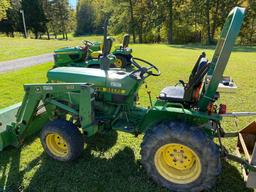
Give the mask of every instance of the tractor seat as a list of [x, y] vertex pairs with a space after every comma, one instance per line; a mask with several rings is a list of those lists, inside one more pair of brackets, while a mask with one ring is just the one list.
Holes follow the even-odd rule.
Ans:
[[165, 88], [160, 92], [160, 94], [159, 98], [162, 100], [164, 100], [172, 102], [182, 102], [184, 97], [184, 91], [185, 93], [184, 87], [178, 86], [169, 86]]

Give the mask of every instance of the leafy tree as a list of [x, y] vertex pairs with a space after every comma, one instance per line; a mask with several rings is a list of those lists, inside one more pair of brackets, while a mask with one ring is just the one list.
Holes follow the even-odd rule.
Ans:
[[20, 9], [21, 9], [21, 5], [19, 0], [12, 0], [10, 1], [11, 5], [10, 7], [6, 12], [6, 19], [4, 19], [1, 21], [0, 22], [0, 26], [1, 32], [4, 32], [8, 36], [14, 37], [14, 31], [23, 32], [24, 29], [23, 28], [21, 16]]
[[249, 0], [248, 2], [248, 6], [245, 20], [244, 25], [241, 32], [241, 43], [243, 44], [247, 44], [252, 45], [256, 43], [256, 1], [252, 0]]
[[8, 0], [0, 0], [0, 21], [4, 19], [6, 19], [7, 13], [7, 11], [10, 7], [10, 1]]
[[77, 6], [77, 25], [75, 33], [77, 35], [81, 35], [91, 33], [93, 33], [93, 26], [94, 10], [93, 8], [90, 0], [79, 0]]
[[21, 6], [25, 13], [25, 17], [26, 21], [27, 29], [31, 30], [34, 34], [36, 39], [38, 38], [40, 34], [38, 33], [45, 33], [46, 31], [46, 25], [47, 21], [46, 16], [43, 9], [42, 2], [39, 0], [22, 0]]

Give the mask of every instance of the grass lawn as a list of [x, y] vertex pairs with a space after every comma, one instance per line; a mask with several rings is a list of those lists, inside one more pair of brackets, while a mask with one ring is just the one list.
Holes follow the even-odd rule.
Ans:
[[46, 53], [50, 53], [54, 51], [55, 49], [68, 46], [75, 46], [81, 44], [81, 41], [85, 39], [89, 40], [93, 40], [102, 41], [102, 37], [100, 36], [90, 36], [86, 37], [76, 37], [78, 38], [70, 37], [69, 41], [61, 40], [38, 40], [32, 39], [16, 38], [0, 37], [0, 61], [10, 60], [20, 58], [38, 55]]
[[[63, 163], [55, 161], [48, 157], [43, 151], [39, 139], [27, 141], [24, 147], [20, 149], [11, 148], [0, 153], [0, 188], [5, 186], [11, 191], [68, 191], [82, 191], [99, 192], [106, 191], [111, 192], [116, 191], [143, 192], [168, 191], [157, 185], [149, 179], [140, 164], [140, 144], [144, 135], [137, 137], [121, 132], [112, 132], [105, 135], [98, 135], [89, 139], [82, 155], [77, 161], [70, 163]], [[161, 77], [151, 77], [147, 79], [149, 89], [152, 89], [152, 94], [155, 98], [163, 87], [174, 84], [180, 79], [187, 80], [190, 72], [197, 58], [202, 51], [202, 47], [198, 48], [194, 46], [144, 45], [132, 45], [135, 52], [134, 56], [143, 58], [150, 61], [158, 66], [162, 72]], [[237, 48], [232, 55], [226, 73], [234, 78], [239, 88], [235, 94], [222, 94], [219, 103], [227, 103], [229, 111], [256, 111], [256, 104], [255, 100], [256, 94], [255, 84], [256, 62], [255, 55], [256, 49], [247, 49]], [[52, 64], [45, 64], [10, 73], [1, 74], [0, 84], [0, 88], [2, 92], [0, 100], [0, 107], [4, 107], [15, 103], [21, 100], [22, 96], [22, 83], [45, 82], [46, 79], [45, 74]], [[245, 192], [254, 191], [246, 188], [242, 178], [239, 165], [235, 163], [223, 161], [223, 171], [219, 178], [216, 186], [213, 191], [220, 192], [224, 191], [237, 192]], [[238, 123], [238, 128], [236, 127], [233, 119], [227, 119], [223, 124], [227, 131], [235, 131], [244, 126], [256, 118], [241, 118]], [[149, 102], [144, 86], [140, 92], [141, 105], [148, 106]], [[224, 143], [228, 149], [233, 150], [236, 144], [236, 140], [225, 140]], [[213, 50], [209, 47], [206, 51], [208, 58], [211, 58]]]

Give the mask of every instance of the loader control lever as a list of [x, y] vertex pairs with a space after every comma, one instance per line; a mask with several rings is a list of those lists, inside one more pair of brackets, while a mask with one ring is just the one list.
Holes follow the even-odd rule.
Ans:
[[[160, 76], [161, 73], [159, 69], [154, 65], [149, 62], [142, 59], [132, 57], [131, 59], [131, 63], [137, 68], [139, 69], [137, 70], [136, 70], [132, 73], [134, 74], [139, 72], [140, 73], [139, 75], [141, 79], [144, 79], [152, 75], [153, 76]], [[139, 63], [138, 65], [138, 61], [148, 66], [150, 67], [141, 66]]]

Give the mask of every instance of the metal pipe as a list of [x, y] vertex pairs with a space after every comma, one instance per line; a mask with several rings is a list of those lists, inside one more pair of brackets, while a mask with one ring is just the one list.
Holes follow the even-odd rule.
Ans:
[[20, 10], [21, 15], [22, 13], [22, 18], [23, 22], [24, 32], [25, 38], [27, 38], [27, 34], [26, 25], [24, 13], [24, 10]]
[[222, 114], [219, 116], [226, 117], [241, 117], [252, 116], [256, 116], [256, 112], [234, 112], [230, 113]]

